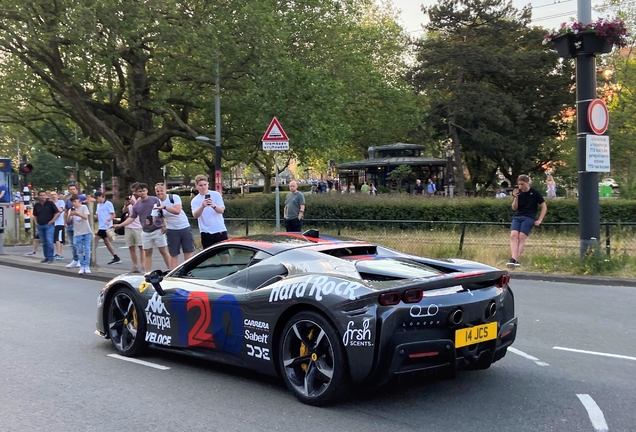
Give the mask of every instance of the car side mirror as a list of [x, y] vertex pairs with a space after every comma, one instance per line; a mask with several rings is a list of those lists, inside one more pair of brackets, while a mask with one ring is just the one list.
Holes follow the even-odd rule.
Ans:
[[145, 274], [144, 277], [146, 282], [150, 283], [159, 295], [163, 296], [165, 293], [160, 284], [163, 281], [164, 275], [163, 271], [159, 270], [155, 270]]

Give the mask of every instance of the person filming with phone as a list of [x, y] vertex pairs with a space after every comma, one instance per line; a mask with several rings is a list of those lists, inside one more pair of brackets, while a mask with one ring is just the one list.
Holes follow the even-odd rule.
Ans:
[[[510, 236], [511, 258], [507, 265], [510, 268], [515, 268], [520, 266], [519, 262], [522, 253], [524, 249], [526, 240], [534, 226], [540, 226], [547, 212], [547, 205], [543, 197], [537, 190], [530, 187], [530, 178], [526, 175], [520, 175], [517, 180], [517, 187], [513, 191], [513, 199], [511, 207], [515, 212], [512, 221]], [[540, 207], [540, 213], [537, 219], [536, 214]]]
[[195, 184], [199, 194], [191, 200], [191, 208], [193, 216], [197, 219], [200, 232], [202, 247], [205, 249], [221, 241], [229, 239], [223, 216], [225, 208], [222, 196], [219, 192], [209, 190], [208, 176], [198, 174], [195, 178]]
[[148, 195], [148, 186], [144, 183], [138, 183], [136, 186], [136, 191], [138, 198], [137, 202], [133, 205], [130, 214], [126, 220], [116, 225], [114, 225], [115, 229], [126, 226], [134, 222], [137, 218], [142, 225], [142, 240], [144, 253], [143, 264], [145, 271], [150, 271], [152, 268], [152, 260], [153, 248], [156, 246], [162, 256], [167, 268], [170, 268], [170, 258], [168, 253], [164, 222], [159, 209], [161, 202], [157, 197]]

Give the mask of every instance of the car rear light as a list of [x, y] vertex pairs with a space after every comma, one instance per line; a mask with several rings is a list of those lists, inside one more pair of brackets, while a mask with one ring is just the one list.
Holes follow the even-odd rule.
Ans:
[[430, 352], [424, 352], [408, 354], [408, 357], [412, 359], [415, 358], [419, 358], [435, 356], [439, 355], [439, 351], [434, 351]]
[[385, 306], [389, 306], [396, 305], [400, 302], [401, 298], [400, 293], [396, 292], [386, 292], [388, 293], [384, 293], [379, 296], [379, 301], [380, 305]]
[[422, 300], [423, 296], [423, 290], [421, 289], [410, 289], [406, 291], [405, 291], [402, 297], [402, 300], [406, 303], [417, 303]]
[[509, 335], [512, 331], [512, 329], [510, 329], [506, 331], [500, 335], [500, 339], [502, 339]]
[[508, 285], [508, 284], [510, 280], [510, 276], [508, 273], [504, 273], [506, 274], [501, 275], [497, 282], [497, 285], [495, 285], [499, 288], [503, 288]]

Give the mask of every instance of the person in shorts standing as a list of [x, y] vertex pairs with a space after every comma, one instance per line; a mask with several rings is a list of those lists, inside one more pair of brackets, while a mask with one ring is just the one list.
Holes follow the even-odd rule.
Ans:
[[49, 193], [50, 200], [58, 207], [60, 214], [55, 221], [54, 230], [54, 235], [55, 251], [54, 260], [63, 260], [63, 246], [65, 242], [65, 227], [66, 223], [64, 219], [65, 203], [63, 200], [59, 199], [58, 193], [55, 190]]
[[197, 219], [200, 232], [202, 247], [205, 249], [221, 241], [228, 239], [227, 229], [224, 221], [223, 214], [225, 209], [222, 196], [219, 192], [209, 190], [208, 176], [198, 174], [195, 178], [195, 184], [199, 194], [194, 197], [191, 201], [191, 208], [193, 216]]
[[107, 264], [118, 264], [122, 262], [121, 258], [116, 254], [111, 241], [108, 235], [108, 231], [112, 226], [116, 215], [113, 204], [109, 201], [107, 201], [104, 195], [101, 191], [97, 191], [94, 196], [98, 204], [94, 217], [98, 223], [98, 230], [95, 236], [96, 248], [100, 240], [102, 238], [107, 249], [113, 257], [111, 261]]
[[79, 270], [78, 274], [91, 274], [90, 263], [92, 248], [92, 242], [93, 232], [89, 221], [90, 213], [86, 205], [82, 204], [79, 196], [72, 193], [68, 199], [71, 203], [71, 207], [68, 211], [67, 221], [70, 221], [73, 225], [75, 248], [78, 258]]
[[289, 232], [302, 232], [302, 220], [304, 216], [305, 206], [305, 199], [303, 194], [297, 190], [298, 185], [296, 181], [291, 181], [289, 184], [290, 193], [287, 194], [285, 198], [284, 216], [286, 231]]
[[[132, 273], [144, 272], [143, 263], [143, 258], [144, 254], [143, 250], [142, 227], [138, 216], [135, 220], [124, 228], [124, 236], [126, 244], [128, 248], [133, 266], [131, 270]], [[121, 221], [126, 220], [132, 211], [132, 207], [137, 200], [134, 195], [131, 195], [126, 198], [123, 210], [125, 217], [123, 217]], [[137, 257], [137, 247], [139, 251], [139, 260]]]
[[178, 264], [178, 257], [182, 248], [185, 260], [191, 258], [195, 249], [193, 237], [189, 221], [187, 216], [183, 210], [181, 198], [175, 194], [166, 194], [165, 183], [157, 183], [155, 186], [155, 193], [161, 204], [158, 210], [162, 212], [166, 227], [166, 234], [168, 246], [168, 252], [170, 256], [170, 270], [174, 269]]
[[[520, 175], [517, 180], [517, 187], [513, 192], [513, 201], [511, 206], [515, 213], [512, 220], [510, 238], [511, 258], [507, 265], [510, 268], [520, 267], [519, 261], [525, 246], [526, 240], [534, 226], [540, 226], [547, 212], [547, 205], [543, 197], [537, 190], [530, 187], [530, 178], [526, 175]], [[536, 219], [536, 214], [540, 207], [540, 215]]]
[[156, 197], [148, 195], [148, 186], [144, 183], [138, 183], [136, 186], [136, 192], [138, 199], [127, 219], [119, 224], [115, 225], [116, 228], [129, 225], [134, 222], [137, 217], [142, 224], [142, 238], [144, 254], [143, 262], [145, 270], [149, 272], [152, 267], [152, 260], [153, 248], [157, 247], [164, 260], [167, 267], [171, 267], [167, 247], [167, 242], [164, 233], [164, 227], [162, 218], [160, 217], [157, 209], [161, 204], [160, 200]]

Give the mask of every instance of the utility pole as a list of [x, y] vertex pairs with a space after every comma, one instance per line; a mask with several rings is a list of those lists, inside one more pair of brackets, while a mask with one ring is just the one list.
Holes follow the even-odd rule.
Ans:
[[[591, 249], [598, 249], [600, 234], [600, 213], [598, 187], [598, 172], [587, 172], [586, 155], [587, 150], [586, 146], [587, 137], [592, 131], [587, 119], [588, 105], [597, 98], [596, 85], [596, 57], [594, 53], [584, 51], [576, 53], [576, 105], [577, 127], [577, 159], [579, 202], [580, 240], [580, 253], [582, 258]], [[591, 0], [577, 0], [578, 21], [585, 24], [591, 22]]]

